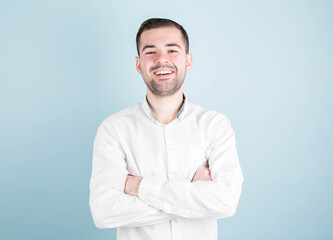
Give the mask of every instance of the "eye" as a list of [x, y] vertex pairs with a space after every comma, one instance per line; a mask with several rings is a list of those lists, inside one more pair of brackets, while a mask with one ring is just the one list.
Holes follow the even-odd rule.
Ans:
[[170, 53], [176, 53], [178, 51], [174, 50], [169, 50]]
[[156, 52], [148, 52], [145, 54], [154, 54]]

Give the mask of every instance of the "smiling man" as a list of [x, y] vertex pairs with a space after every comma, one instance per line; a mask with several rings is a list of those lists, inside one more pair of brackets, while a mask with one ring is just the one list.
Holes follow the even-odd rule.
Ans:
[[150, 29], [142, 32], [138, 40], [138, 53], [140, 57], [136, 57], [136, 66], [138, 71], [142, 76], [148, 88], [148, 92], [158, 97], [171, 96], [177, 92], [181, 95], [183, 91], [179, 91], [184, 81], [186, 73], [192, 65], [192, 58], [191, 54], [188, 54], [187, 44], [180, 30], [174, 27], [163, 27], [165, 28]]
[[121, 240], [145, 240], [149, 239], [164, 240], [194, 240], [198, 239], [217, 240], [217, 219], [229, 217], [235, 213], [241, 192], [243, 177], [238, 158], [234, 133], [227, 118], [220, 113], [206, 110], [188, 101], [183, 92], [183, 84], [187, 71], [192, 67], [192, 56], [189, 52], [189, 42], [187, 34], [183, 27], [174, 21], [167, 19], [154, 18], [146, 20], [141, 26], [136, 37], [138, 56], [136, 60], [136, 69], [142, 76], [147, 86], [147, 93], [142, 103], [117, 113], [104, 120], [98, 130], [94, 143], [93, 166], [90, 187], [90, 206], [95, 225], [100, 228], [118, 228], [117, 237]]

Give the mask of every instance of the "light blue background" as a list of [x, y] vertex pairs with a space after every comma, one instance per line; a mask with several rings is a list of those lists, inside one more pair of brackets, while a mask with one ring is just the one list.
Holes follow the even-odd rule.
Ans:
[[193, 67], [188, 74], [184, 88], [189, 100], [209, 109], [220, 111], [230, 118], [236, 133], [240, 159], [245, 179], [237, 213], [234, 217], [219, 221], [219, 239], [270, 239], [285, 240], [333, 239], [332, 158], [333, 154], [332, 123], [333, 33], [333, 1], [263, 1], [92, 1], [31, 1], [1, 0], [0, 5], [0, 155], [0, 239], [49, 239], [95, 239], [116, 239], [116, 230], [98, 230], [93, 224], [88, 204], [93, 139], [102, 120], [113, 113], [142, 101], [146, 90], [142, 79], [135, 69], [135, 35], [142, 21], [151, 17], [166, 17], [176, 20], [187, 29], [190, 39], [190, 50], [194, 58]]

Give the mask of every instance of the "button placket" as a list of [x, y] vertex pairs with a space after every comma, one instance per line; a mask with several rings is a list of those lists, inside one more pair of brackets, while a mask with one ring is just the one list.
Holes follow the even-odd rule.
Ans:
[[177, 217], [176, 217], [171, 220], [172, 233], [172, 237], [174, 237], [171, 239], [177, 240], [181, 240], [182, 238], [181, 220], [181, 218]]
[[164, 128], [164, 132], [166, 147], [169, 173], [168, 172], [169, 178], [170, 179], [175, 179], [176, 175], [175, 166], [175, 150], [173, 138], [172, 130], [171, 126], [167, 125], [166, 124]]

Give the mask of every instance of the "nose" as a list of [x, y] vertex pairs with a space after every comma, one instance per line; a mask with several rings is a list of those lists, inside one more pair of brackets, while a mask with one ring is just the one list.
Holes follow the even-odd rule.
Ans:
[[155, 60], [155, 64], [160, 64], [169, 63], [169, 60], [167, 55], [163, 53], [159, 52], [161, 53], [157, 53], [156, 56]]

